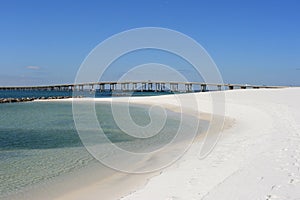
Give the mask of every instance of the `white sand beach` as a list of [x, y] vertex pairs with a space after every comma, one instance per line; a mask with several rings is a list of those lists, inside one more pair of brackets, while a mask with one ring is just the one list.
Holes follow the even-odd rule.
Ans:
[[[195, 142], [186, 154], [175, 164], [165, 169], [158, 175], [153, 177], [147, 182], [137, 187], [128, 187], [126, 191], [122, 192], [122, 200], [151, 200], [155, 199], [168, 200], [185, 200], [250, 199], [263, 199], [267, 200], [276, 199], [300, 199], [300, 88], [288, 88], [284, 89], [255, 89], [224, 91], [226, 98], [226, 104], [225, 117], [235, 120], [233, 126], [223, 130], [222, 135], [214, 149], [205, 159], [198, 159], [199, 150], [202, 140]], [[102, 185], [97, 183], [78, 190], [67, 193], [57, 199], [103, 199], [99, 189]], [[167, 96], [143, 97], [133, 97], [130, 102], [146, 104], [158, 104], [176, 110], [177, 106], [171, 94]], [[205, 93], [197, 93], [198, 110], [205, 113], [211, 113], [210, 92]], [[181, 94], [186, 98], [191, 98], [190, 94]], [[112, 99], [97, 99], [97, 101], [109, 101]], [[115, 193], [113, 186], [110, 193]], [[59, 101], [68, 101], [71, 99], [64, 99]]]
[[235, 0], [231, 1], [189, 0], [143, 0], [130, 1], [88, 0], [0, 0], [0, 200], [300, 200], [300, 0]]

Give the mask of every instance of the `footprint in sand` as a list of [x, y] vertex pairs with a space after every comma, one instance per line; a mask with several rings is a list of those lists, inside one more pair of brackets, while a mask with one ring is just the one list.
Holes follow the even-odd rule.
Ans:
[[199, 183], [199, 180], [196, 178], [191, 178], [189, 181], [189, 182], [191, 185], [195, 185]]
[[281, 149], [281, 151], [288, 151], [290, 149], [287, 148], [283, 148], [285, 149]]
[[266, 200], [272, 200], [279, 199], [283, 199], [281, 197], [274, 195], [270, 195], [270, 194], [266, 196]]
[[173, 197], [169, 197], [166, 199], [164, 200], [182, 200], [178, 197], [171, 196]]
[[294, 166], [299, 167], [300, 166], [298, 162], [294, 162], [293, 165]]
[[299, 183], [300, 181], [299, 179], [293, 178], [291, 180], [290, 178], [289, 184], [293, 184], [294, 185]]

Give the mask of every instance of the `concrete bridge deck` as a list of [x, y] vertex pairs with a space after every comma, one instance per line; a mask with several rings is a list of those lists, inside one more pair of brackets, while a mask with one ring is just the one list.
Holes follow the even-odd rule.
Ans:
[[263, 85], [233, 84], [222, 84], [194, 82], [183, 82], [161, 81], [125, 81], [121, 82], [113, 81], [106, 81], [104, 82], [95, 82], [72, 84], [60, 84], [54, 85], [32, 86], [0, 86], [0, 91], [7, 90], [33, 90], [56, 91], [101, 91], [99, 92], [108, 91], [128, 91], [145, 92], [149, 91], [160, 92], [168, 91], [177, 92], [204, 92], [210, 90], [222, 90], [245, 89], [276, 88], [284, 88], [284, 86], [267, 86]]

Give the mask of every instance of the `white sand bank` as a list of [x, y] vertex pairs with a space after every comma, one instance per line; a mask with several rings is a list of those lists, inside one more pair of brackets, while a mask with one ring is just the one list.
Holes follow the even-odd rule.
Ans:
[[[151, 200], [155, 199], [170, 200], [223, 199], [300, 199], [300, 88], [289, 88], [287, 89], [278, 89], [240, 90], [226, 91], [226, 116], [235, 119], [235, 123], [232, 128], [224, 130], [222, 136], [214, 150], [206, 158], [201, 160], [197, 158], [201, 141], [194, 144], [181, 160], [165, 170], [158, 176], [154, 177], [142, 188], [121, 199], [124, 200]], [[133, 102], [150, 104], [157, 102], [161, 105], [176, 109], [176, 103], [171, 96], [161, 96], [157, 97], [144, 97], [134, 98]], [[76, 197], [76, 199], [85, 199], [84, 196], [88, 195], [90, 199], [101, 199], [101, 195], [94, 186], [83, 190], [68, 194], [62, 199], [70, 199]], [[210, 113], [212, 109], [208, 93], [200, 93], [196, 94], [199, 103], [198, 110]], [[110, 99], [99, 99], [99, 101], [106, 101]], [[189, 93], [185, 98], [189, 98]]]

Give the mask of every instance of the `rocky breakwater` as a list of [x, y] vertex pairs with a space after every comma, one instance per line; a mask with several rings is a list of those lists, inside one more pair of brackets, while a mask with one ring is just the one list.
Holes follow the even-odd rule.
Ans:
[[0, 98], [0, 103], [10, 103], [27, 102], [37, 100], [39, 99], [44, 100], [57, 99], [61, 99], [72, 98], [72, 96], [52, 96], [48, 97], [30, 97], [14, 98]]

